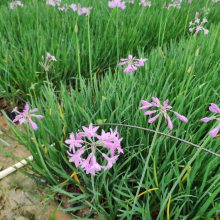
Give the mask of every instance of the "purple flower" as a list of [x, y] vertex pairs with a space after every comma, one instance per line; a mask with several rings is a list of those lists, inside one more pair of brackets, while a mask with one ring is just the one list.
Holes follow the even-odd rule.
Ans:
[[190, 21], [189, 26], [189, 30], [192, 34], [194, 31], [195, 36], [196, 35], [201, 31], [203, 31], [206, 36], [209, 32], [209, 30], [205, 28], [204, 27], [204, 23], [205, 25], [208, 21], [205, 17], [204, 19], [203, 17], [202, 22], [199, 17], [199, 14], [200, 13], [196, 12], [194, 20], [194, 22], [192, 21]]
[[20, 125], [24, 123], [29, 125], [34, 129], [32, 130], [37, 130], [38, 128], [37, 124], [32, 120], [32, 117], [40, 119], [41, 119], [45, 116], [39, 115], [33, 114], [33, 113], [38, 111], [37, 107], [32, 110], [30, 110], [30, 108], [28, 104], [26, 104], [24, 108], [23, 112], [19, 112], [17, 107], [14, 108], [12, 112], [14, 112], [18, 114], [13, 121], [15, 124], [15, 122], [19, 122]]
[[46, 3], [48, 5], [55, 7], [56, 6], [60, 6], [61, 2], [61, 0], [47, 0]]
[[180, 9], [181, 7], [182, 0], [172, 0], [171, 3], [170, 3], [167, 5], [166, 1], [163, 7], [163, 8], [167, 8], [168, 10], [172, 8], [175, 8]]
[[53, 62], [56, 62], [57, 61], [55, 57], [56, 56], [51, 55], [48, 51], [46, 54], [46, 60]]
[[84, 14], [89, 15], [92, 8], [91, 6], [87, 7], [82, 7], [79, 3], [78, 5], [74, 3], [72, 3], [69, 7], [75, 12], [77, 12], [79, 16]]
[[85, 7], [83, 8], [78, 8], [78, 15], [83, 15], [84, 14], [89, 15], [90, 11], [92, 8], [93, 7]]
[[84, 135], [89, 138], [93, 137], [97, 137], [97, 133], [96, 133], [99, 128], [97, 125], [97, 127], [93, 127], [93, 124], [91, 123], [88, 128], [84, 126], [82, 127], [84, 132]]
[[[173, 124], [167, 112], [169, 111], [174, 113], [176, 117], [177, 117], [182, 121], [186, 123], [188, 122], [188, 119], [184, 116], [174, 111], [172, 111], [172, 105], [171, 107], [168, 103], [168, 100], [165, 100], [162, 105], [160, 101], [157, 97], [152, 97], [152, 102], [148, 102], [144, 100], [141, 100], [141, 102], [142, 106], [138, 109], [143, 110], [147, 110], [144, 114], [150, 116], [156, 113], [156, 115], [155, 115], [148, 120], [148, 123], [152, 123], [156, 121], [162, 113], [168, 125], [169, 129], [173, 130]], [[157, 108], [152, 110], [148, 110], [149, 109], [150, 109], [151, 108]]]
[[116, 163], [117, 160], [119, 156], [119, 155], [109, 157], [109, 156], [103, 153], [102, 152], [102, 156], [107, 160], [107, 165], [105, 166], [103, 166], [104, 171], [105, 170], [109, 170], [107, 169], [113, 168], [111, 167], [115, 164], [113, 163]]
[[83, 143], [82, 136], [82, 134], [81, 133], [77, 134], [76, 133], [76, 138], [73, 132], [70, 134], [70, 139], [68, 139], [64, 142], [69, 145], [70, 145], [70, 149], [69, 147], [70, 151], [72, 149], [75, 153], [75, 147], [81, 147]]
[[[215, 120], [219, 123], [218, 124], [214, 129], [209, 132], [209, 133], [212, 137], [216, 137], [218, 134], [220, 130], [220, 117], [214, 116], [210, 116], [212, 117], [206, 117], [201, 119], [201, 121], [206, 123], [210, 121]], [[220, 108], [216, 105], [218, 104], [212, 103], [211, 103], [209, 107], [209, 110], [214, 113], [220, 114]]]
[[214, 113], [219, 113], [220, 115], [220, 109], [215, 103], [211, 103], [210, 107], [209, 105], [209, 110]]
[[132, 56], [134, 55], [129, 55], [127, 59], [123, 58], [121, 58], [119, 63], [118, 66], [120, 66], [127, 65], [127, 66], [124, 70], [125, 73], [130, 73], [135, 71], [139, 68], [136, 67], [144, 66], [144, 63], [149, 59], [143, 58], [137, 59], [134, 57]]
[[16, 1], [10, 2], [9, 7], [10, 9], [14, 9], [18, 7], [23, 7], [23, 3], [22, 2], [18, 0], [19, 1]]
[[86, 171], [86, 174], [90, 174], [95, 175], [95, 173], [100, 171], [102, 170], [102, 166], [98, 163], [97, 162], [95, 155], [92, 153], [86, 158], [88, 159], [86, 159], [81, 163], [81, 167]]
[[84, 153], [85, 152], [84, 148], [82, 148], [78, 150], [73, 153], [73, 154], [68, 151], [67, 152], [70, 157], [69, 160], [69, 162], [73, 162], [75, 165], [77, 167], [82, 164], [83, 160], [84, 161], [82, 157], [81, 157]]
[[147, 0], [140, 0], [139, 6], [140, 5], [142, 5], [144, 7], [151, 7], [151, 1]]
[[121, 147], [121, 143], [122, 139], [119, 138], [119, 133], [118, 135], [117, 128], [114, 132], [111, 128], [110, 131], [111, 132], [105, 133], [105, 132], [103, 129], [102, 132], [100, 136], [98, 136], [99, 142], [100, 144], [104, 146], [104, 147], [109, 149], [112, 156], [114, 156], [116, 151], [117, 151], [118, 155], [119, 154], [123, 153], [123, 151]]
[[[99, 127], [93, 127], [93, 124], [90, 124], [88, 128], [83, 126], [83, 132], [76, 133], [75, 136], [72, 132], [69, 139], [64, 142], [69, 145], [70, 145], [67, 153], [69, 156], [69, 161], [74, 163], [76, 167], [80, 167], [88, 174], [96, 175], [94, 173], [104, 170], [110, 169], [117, 160], [119, 156], [123, 151], [121, 147], [121, 140], [117, 131], [117, 128], [114, 132], [111, 128], [109, 132], [101, 131], [101, 135], [96, 134]], [[98, 163], [97, 160], [98, 155], [103, 158], [107, 161], [107, 165], [103, 166]], [[76, 152], [75, 147], [79, 148]], [[104, 149], [105, 153], [102, 152]]]
[[124, 10], [126, 7], [125, 2], [124, 2], [120, 0], [111, 0], [113, 1], [109, 1], [108, 6], [110, 8], [118, 8]]
[[73, 11], [77, 11], [77, 5], [74, 3], [73, 3], [69, 6]]

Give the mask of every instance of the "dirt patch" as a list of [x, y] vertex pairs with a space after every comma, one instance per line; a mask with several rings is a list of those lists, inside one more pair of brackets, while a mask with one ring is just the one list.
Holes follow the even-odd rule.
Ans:
[[[49, 204], [45, 204], [40, 188], [35, 181], [19, 172], [16, 172], [0, 180], [0, 220], [48, 220], [52, 219], [63, 220], [67, 220], [71, 219], [70, 216], [60, 211], [56, 212], [58, 205], [54, 202]], [[8, 136], [9, 132], [9, 128], [6, 119], [0, 115], [0, 171], [16, 163], [12, 158], [15, 156], [20, 160], [30, 155], [27, 149], [17, 143]]]

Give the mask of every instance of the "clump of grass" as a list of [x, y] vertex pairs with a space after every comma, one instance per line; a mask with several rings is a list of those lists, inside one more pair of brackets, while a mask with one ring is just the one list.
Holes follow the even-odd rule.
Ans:
[[[155, 147], [149, 161], [149, 165], [140, 191], [141, 195], [137, 199], [136, 206], [132, 206], [146, 160], [153, 135], [138, 129], [126, 128], [118, 126], [118, 130], [123, 140], [123, 147], [124, 153], [111, 170], [99, 173], [95, 177], [96, 202], [92, 201], [94, 192], [90, 177], [81, 170], [75, 168], [69, 161], [66, 153], [67, 147], [64, 142], [72, 131], [77, 131], [84, 124], [105, 122], [124, 123], [146, 127], [146, 119], [138, 109], [140, 99], [148, 99], [152, 96], [157, 96], [163, 99], [170, 98], [175, 109], [188, 117], [190, 123], [180, 125], [178, 120], [174, 120], [176, 128], [171, 134], [200, 145], [218, 154], [218, 139], [211, 139], [207, 134], [209, 128], [198, 120], [205, 116], [207, 107], [210, 102], [216, 102], [219, 98], [219, 85], [217, 81], [211, 79], [217, 79], [219, 70], [219, 41], [218, 37], [219, 26], [215, 26], [215, 32], [211, 30], [208, 38], [204, 36], [195, 37], [185, 40], [152, 50], [149, 54], [149, 59], [144, 68], [139, 69], [132, 77], [123, 73], [123, 69], [117, 69], [113, 74], [110, 70], [105, 76], [99, 78], [93, 77], [89, 82], [81, 76], [76, 80], [75, 89], [61, 85], [61, 89], [57, 91], [49, 85], [40, 88], [42, 92], [40, 96], [31, 98], [32, 105], [38, 107], [39, 111], [46, 117], [39, 122], [39, 130], [30, 134], [19, 131], [16, 127], [11, 126], [20, 142], [27, 146], [34, 158], [34, 162], [30, 165], [37, 173], [45, 178], [52, 187], [53, 192], [69, 197], [69, 207], [65, 210], [76, 215], [78, 211], [89, 207], [86, 217], [88, 218], [98, 214], [102, 218], [113, 219], [117, 218], [126, 219], [130, 217], [144, 219], [164, 219], [166, 215], [171, 219], [186, 218], [195, 219], [210, 217], [218, 211], [219, 189], [218, 158], [173, 139], [158, 136], [155, 141]], [[163, 123], [159, 130], [170, 135], [170, 133]], [[110, 126], [102, 125], [105, 130]], [[150, 128], [155, 129], [154, 124]], [[140, 57], [144, 55], [140, 53]]]
[[[29, 166], [35, 173], [43, 178], [50, 186], [51, 193], [62, 202], [64, 197], [68, 198], [65, 210], [76, 216], [83, 210], [85, 218], [118, 219], [208, 219], [219, 211], [220, 176], [218, 170], [218, 138], [210, 138], [207, 134], [209, 127], [198, 120], [205, 116], [209, 102], [218, 102], [220, 89], [219, 83], [220, 57], [219, 30], [219, 6], [213, 7], [211, 1], [199, 1], [192, 5], [184, 3], [181, 10], [173, 10], [162, 9], [163, 1], [158, 1], [150, 8], [141, 8], [137, 3], [129, 6], [123, 11], [107, 8], [107, 1], [82, 2], [93, 7], [90, 16], [78, 16], [70, 11], [63, 13], [52, 7], [46, 7], [43, 1], [24, 2], [24, 7], [10, 11], [6, 1], [1, 4], [0, 27], [1, 40], [0, 49], [0, 96], [14, 100], [28, 101], [32, 106], [37, 108], [44, 118], [38, 121], [39, 129], [35, 132], [26, 127], [22, 131], [11, 123], [11, 128], [19, 142], [28, 148], [34, 159]], [[118, 131], [123, 139], [123, 153], [111, 170], [97, 173], [92, 181], [89, 175], [69, 162], [65, 141], [71, 132], [75, 132], [83, 126], [90, 123], [99, 124], [104, 130], [113, 127], [112, 123], [121, 124], [128, 124], [133, 126], [118, 126]], [[177, 119], [173, 121], [176, 129], [171, 133], [163, 123], [157, 130], [155, 125], [150, 125], [151, 132], [134, 126], [147, 127], [147, 120], [138, 109], [140, 100], [148, 99], [155, 95], [161, 99], [170, 99], [175, 110], [187, 116], [189, 120], [189, 124], [180, 124]], [[211, 9], [208, 16], [209, 26], [209, 35], [192, 36], [188, 33], [189, 21], [193, 19], [196, 11], [202, 11], [204, 6]], [[123, 69], [117, 66], [120, 57], [127, 57], [128, 53], [140, 57], [147, 57], [149, 60], [131, 76], [123, 73]], [[56, 56], [57, 62], [52, 63], [47, 72], [41, 62], [47, 51]], [[206, 151], [215, 152], [216, 156], [210, 153]], [[191, 142], [198, 144], [192, 146]]]
[[53, 69], [49, 74], [49, 79], [56, 87], [60, 87], [60, 81], [71, 84], [79, 73], [83, 76], [88, 77], [92, 75], [99, 75], [105, 73], [109, 67], [114, 68], [120, 57], [124, 57], [131, 53], [135, 54], [140, 49], [147, 53], [153, 48], [163, 45], [171, 41], [178, 41], [183, 37], [189, 37], [188, 26], [196, 11], [202, 11], [202, 6], [210, 7], [211, 10], [208, 16], [210, 23], [215, 24], [219, 17], [217, 11], [220, 7], [217, 3], [213, 8], [211, 2], [203, 1], [196, 2], [192, 5], [184, 3], [181, 10], [175, 9], [168, 10], [162, 8], [164, 2], [159, 0], [153, 4], [151, 8], [145, 8], [138, 5], [138, 3], [127, 5], [126, 10], [121, 11], [107, 8], [108, 1], [95, 1], [92, 3], [88, 1], [83, 2], [84, 5], [90, 5], [93, 7], [90, 16], [79, 16], [71, 10], [64, 12], [59, 11], [55, 8], [46, 5], [44, 1], [24, 1], [24, 7], [14, 9], [10, 11], [7, 1], [1, 4], [0, 27], [1, 38], [0, 51], [0, 73], [1, 77], [0, 88], [0, 95], [4, 97], [9, 97], [15, 100], [18, 98], [26, 99], [29, 94], [34, 92], [38, 94], [47, 77], [43, 69], [40, 64], [42, 56], [48, 51], [58, 59]]

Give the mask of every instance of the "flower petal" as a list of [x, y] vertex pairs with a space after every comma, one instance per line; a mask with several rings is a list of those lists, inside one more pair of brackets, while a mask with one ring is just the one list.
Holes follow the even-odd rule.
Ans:
[[156, 120], [159, 116], [159, 114], [153, 117], [148, 120], [148, 123], [153, 123], [155, 120], [156, 122]]
[[38, 128], [37, 124], [30, 119], [29, 122], [33, 129], [33, 130], [37, 130]]
[[188, 122], [188, 119], [184, 116], [176, 112], [173, 113], [182, 121], [186, 123]]
[[220, 123], [218, 126], [209, 132], [209, 133], [212, 137], [216, 137], [220, 130]]
[[173, 128], [173, 124], [169, 116], [167, 114], [167, 117], [166, 117], [169, 129], [172, 130]]
[[216, 105], [218, 104], [212, 103], [211, 104], [209, 107], [209, 110], [212, 112], [216, 113], [220, 113], [220, 108]]
[[157, 110], [151, 110], [153, 111], [147, 111], [143, 113], [146, 115], [150, 115], [157, 112]]
[[205, 123], [215, 119], [217, 118], [214, 116], [210, 116], [212, 117], [206, 117], [201, 119], [202, 122], [206, 122]]

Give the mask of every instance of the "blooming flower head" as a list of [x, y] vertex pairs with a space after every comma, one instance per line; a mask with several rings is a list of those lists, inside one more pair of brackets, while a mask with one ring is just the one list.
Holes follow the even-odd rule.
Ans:
[[17, 107], [13, 109], [12, 113], [13, 112], [14, 112], [18, 114], [13, 121], [15, 124], [15, 122], [19, 122], [19, 124], [23, 124], [24, 123], [29, 125], [34, 129], [32, 130], [37, 130], [38, 128], [37, 124], [32, 120], [32, 117], [40, 119], [41, 119], [45, 116], [39, 115], [33, 114], [33, 113], [38, 111], [37, 107], [32, 110], [30, 110], [30, 108], [28, 104], [26, 104], [23, 111], [21, 112], [19, 112]]
[[69, 6], [73, 11], [77, 11], [77, 4], [73, 3]]
[[207, 123], [205, 122], [213, 121], [213, 120], [217, 121], [218, 125], [212, 130], [208, 133], [213, 137], [216, 137], [218, 134], [220, 130], [220, 108], [216, 105], [218, 104], [212, 103], [211, 104], [209, 107], [209, 111], [214, 113], [217, 114], [218, 114], [218, 116], [214, 115], [210, 117], [206, 117], [201, 119], [201, 121]]
[[199, 13], [197, 12], [195, 15], [194, 21], [191, 21], [189, 24], [189, 30], [190, 32], [195, 34], [196, 35], [201, 31], [203, 31], [206, 36], [209, 32], [209, 30], [205, 28], [204, 29], [204, 24], [205, 24], [209, 21], [205, 18], [202, 19], [202, 21], [199, 17]]
[[48, 51], [46, 54], [46, 60], [50, 61], [55, 62], [57, 61], [55, 57], [56, 56], [51, 55]]
[[70, 135], [70, 139], [68, 139], [64, 142], [69, 145], [70, 145], [69, 149], [71, 149], [74, 153], [75, 151], [75, 147], [81, 147], [83, 142], [82, 138], [82, 134], [80, 133], [78, 133], [75, 137], [74, 133], [71, 133]]
[[17, 0], [17, 1], [10, 2], [9, 7], [11, 8], [9, 9], [14, 9], [18, 7], [23, 7], [23, 3], [21, 1]]
[[[102, 170], [107, 170], [111, 168], [116, 162], [119, 156], [123, 151], [121, 147], [121, 139], [119, 137], [117, 130], [114, 131], [110, 129], [110, 132], [101, 131], [101, 135], [97, 134], [99, 127], [94, 127], [93, 124], [90, 124], [89, 127], [82, 126], [83, 131], [75, 134], [71, 133], [70, 138], [64, 142], [70, 146], [67, 152], [69, 156], [69, 161], [74, 163], [76, 167], [80, 167], [88, 174], [94, 175], [98, 172]], [[104, 158], [104, 165], [101, 165], [97, 159], [98, 157], [102, 162]]]
[[129, 55], [127, 59], [123, 58], [121, 58], [119, 63], [118, 66], [120, 66], [127, 65], [125, 69], [124, 68], [124, 73], [130, 73], [135, 71], [139, 68], [137, 67], [144, 66], [144, 63], [149, 59], [143, 58], [137, 59], [134, 57], [132, 56], [134, 55]]
[[182, 0], [172, 0], [170, 4], [169, 2], [168, 6], [166, 2], [163, 7], [163, 8], [167, 8], [168, 10], [172, 8], [175, 8], [180, 9], [181, 7]]
[[60, 6], [61, 2], [61, 0], [47, 0], [46, 3], [48, 5], [55, 7], [56, 6]]
[[55, 57], [55, 56], [52, 55], [48, 52], [47, 52], [45, 57], [43, 54], [42, 59], [42, 61], [38, 63], [43, 67], [43, 68], [45, 72], [49, 72], [49, 71], [53, 65], [53, 63], [57, 61]]
[[[168, 114], [168, 112], [172, 112], [173, 113], [182, 121], [186, 123], [188, 122], [188, 119], [184, 116], [174, 111], [172, 111], [172, 106], [168, 105], [168, 100], [164, 100], [163, 105], [157, 97], [152, 97], [152, 102], [148, 102], [144, 100], [141, 100], [141, 104], [144, 105], [139, 108], [140, 110], [144, 110], [145, 112], [144, 114], [148, 116], [155, 114], [153, 117], [148, 120], [148, 123], [152, 123], [156, 121], [159, 117], [161, 115], [163, 115], [168, 125], [169, 129], [173, 130], [173, 124]], [[148, 110], [152, 108], [154, 109], [152, 110]]]
[[92, 8], [91, 6], [87, 7], [83, 7], [79, 4], [72, 3], [69, 7], [75, 12], [77, 12], [79, 16], [84, 14], [89, 15]]
[[79, 16], [84, 14], [89, 15], [90, 13], [90, 9], [91, 11], [92, 7], [82, 7], [78, 8], [78, 12], [77, 10]]
[[111, 0], [113, 1], [109, 1], [108, 6], [110, 8], [118, 8], [124, 10], [126, 7], [125, 2], [124, 2], [120, 0]]
[[144, 7], [151, 7], [151, 1], [147, 0], [140, 0], [139, 5], [142, 5]]

